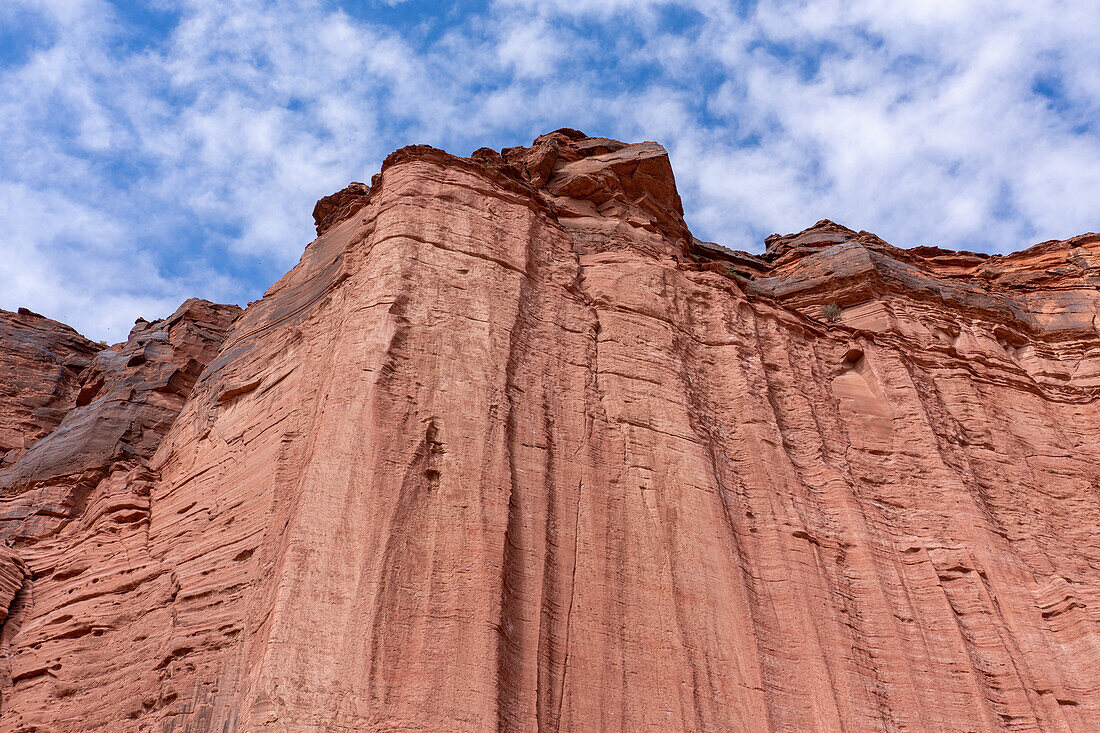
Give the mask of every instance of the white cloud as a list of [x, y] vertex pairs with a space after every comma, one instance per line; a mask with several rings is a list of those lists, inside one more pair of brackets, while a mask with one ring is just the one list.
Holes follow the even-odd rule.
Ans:
[[718, 0], [672, 3], [659, 0], [496, 0], [478, 15], [421, 16], [415, 4], [384, 3], [410, 14], [407, 24], [393, 27], [316, 0], [185, 0], [155, 8], [179, 14], [168, 33], [137, 44], [124, 16], [103, 0], [10, 0], [0, 6], [0, 19], [33, 17], [47, 42], [0, 70], [0, 199], [7, 235], [0, 307], [26, 305], [105, 337], [155, 308], [170, 310], [187, 295], [249, 300], [295, 261], [312, 234], [310, 213], [314, 199], [373, 173], [390, 149], [422, 141], [461, 152], [516, 144], [563, 125], [627, 139], [657, 139], [669, 147], [689, 220], [699, 236], [743, 248], [759, 248], [762, 233], [796, 230], [827, 216], [898, 243], [1004, 250], [1100, 227], [1095, 203], [1100, 193], [1100, 50], [1091, 35], [1100, 23], [1100, 7], [1088, 0], [883, 3], [870, 0], [763, 0], [750, 7]]
[[46, 314], [67, 313], [70, 325], [86, 332], [117, 340], [124, 338], [138, 313], [164, 314], [171, 311], [182, 299], [179, 289], [160, 279], [143, 254], [126, 245], [127, 225], [56, 193], [36, 191], [17, 184], [0, 184], [0, 217], [5, 227], [5, 256], [0, 259], [0, 282], [5, 283], [5, 297], [19, 303], [29, 303]]
[[499, 60], [507, 67], [513, 69], [519, 78], [533, 78], [544, 77], [553, 73], [557, 64], [566, 51], [565, 45], [555, 37], [546, 23], [541, 21], [531, 22], [509, 23], [500, 32], [500, 42], [496, 49]]

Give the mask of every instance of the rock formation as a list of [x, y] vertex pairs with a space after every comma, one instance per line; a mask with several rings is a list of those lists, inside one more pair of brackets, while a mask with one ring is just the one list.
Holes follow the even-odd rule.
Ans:
[[318, 235], [296, 266], [246, 311], [191, 300], [166, 321], [138, 324], [127, 342], [106, 350], [39, 316], [3, 314], [0, 324], [0, 619], [0, 731], [1068, 731], [1100, 730], [1100, 234], [1047, 243], [1007, 256], [896, 247], [825, 220], [798, 235], [772, 236], [759, 257], [694, 239], [686, 227], [667, 154], [654, 142], [630, 145], [560, 129], [521, 149], [479, 150], [466, 160], [420, 145], [391, 154], [380, 175], [317, 202]]

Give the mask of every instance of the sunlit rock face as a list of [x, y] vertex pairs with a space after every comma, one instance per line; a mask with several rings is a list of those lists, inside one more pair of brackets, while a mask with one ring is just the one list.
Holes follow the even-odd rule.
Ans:
[[730, 251], [690, 236], [665, 150], [557, 130], [528, 147], [478, 151], [467, 160], [422, 145], [394, 152], [375, 179], [322, 199], [314, 213], [319, 233], [296, 267], [246, 310], [189, 300], [168, 320], [138, 324], [127, 342], [105, 349], [46, 319], [4, 313], [0, 323], [0, 608], [0, 731], [1094, 731], [1100, 725], [1100, 236], [1090, 234], [1004, 256], [897, 247], [827, 221], [795, 235], [769, 237], [763, 256]]

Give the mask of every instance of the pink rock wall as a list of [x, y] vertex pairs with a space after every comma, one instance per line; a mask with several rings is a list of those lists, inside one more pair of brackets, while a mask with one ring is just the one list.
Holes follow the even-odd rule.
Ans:
[[[141, 330], [118, 354], [85, 370], [80, 391], [121, 395], [99, 420], [113, 427], [135, 410], [126, 430], [80, 432], [96, 396], [2, 473], [1, 529], [11, 549], [0, 555], [0, 601], [9, 611], [0, 636], [10, 672], [1, 690], [0, 731], [231, 731], [726, 731], [737, 730], [1088, 731], [1100, 728], [1100, 294], [1100, 235], [1043, 244], [1007, 257], [896, 247], [825, 221], [800, 234], [770, 238], [764, 256], [732, 252], [690, 237], [665, 150], [653, 143], [630, 145], [564, 130], [500, 153], [484, 149], [465, 160], [422, 146], [392, 154], [371, 186], [357, 184], [317, 204], [318, 236], [297, 266], [244, 312], [194, 303], [150, 352]], [[77, 456], [56, 447], [84, 435]]]

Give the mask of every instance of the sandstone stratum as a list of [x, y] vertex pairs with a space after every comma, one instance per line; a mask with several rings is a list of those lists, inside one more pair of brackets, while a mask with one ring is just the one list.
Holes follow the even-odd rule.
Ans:
[[298, 264], [246, 310], [190, 299], [167, 319], [137, 323], [126, 342], [105, 347], [29, 310], [0, 315], [0, 732], [368, 731], [1100, 731], [1100, 234], [1050, 241], [1004, 257], [926, 247], [905, 250], [825, 220], [797, 234], [768, 237], [763, 255], [736, 252], [691, 237], [664, 148], [556, 131], [525, 146], [458, 157], [421, 145], [394, 152], [370, 184], [356, 183], [316, 204], [317, 235]]

